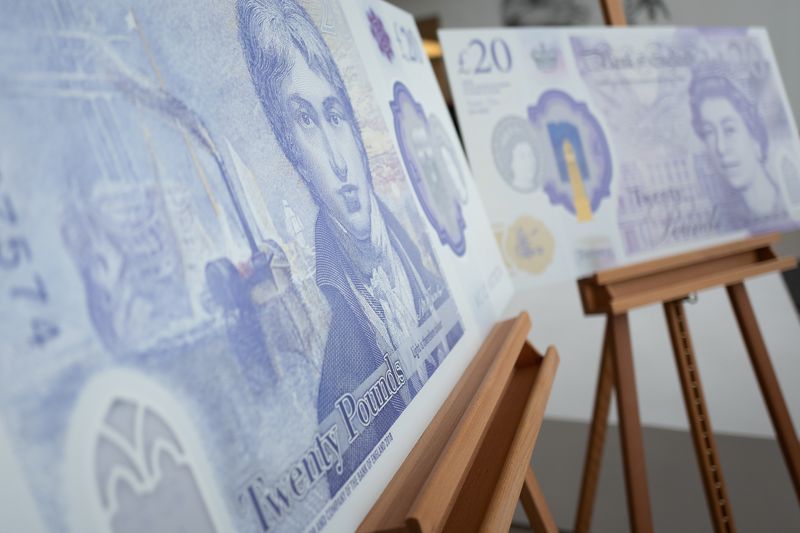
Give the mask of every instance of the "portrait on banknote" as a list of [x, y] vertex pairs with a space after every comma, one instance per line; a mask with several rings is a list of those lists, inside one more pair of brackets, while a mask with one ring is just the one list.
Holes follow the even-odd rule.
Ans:
[[501, 177], [510, 187], [520, 192], [531, 192], [540, 186], [542, 160], [538, 153], [539, 145], [532, 128], [528, 121], [521, 117], [508, 116], [500, 119], [494, 127], [492, 135], [492, 150], [496, 167]]
[[787, 213], [778, 183], [771, 175], [769, 158], [769, 136], [757, 102], [746, 95], [744, 90], [736, 87], [734, 78], [720, 74], [701, 72], [694, 76], [689, 87], [693, 130], [703, 142], [714, 179], [720, 180], [720, 188], [735, 205], [730, 223], [755, 228], [786, 221]]
[[[443, 262], [437, 233], [428, 226], [384, 107], [389, 104], [367, 74], [360, 33], [352, 31], [351, 10], [336, 1], [240, 0], [221, 2], [78, 2], [61, 0], [2, 7], [3, 52], [0, 62], [0, 118], [15, 127], [0, 132], [0, 223], [4, 227], [0, 367], [0, 436], [9, 440], [11, 453], [0, 460], [19, 465], [43, 531], [294, 531], [357, 526], [359, 515], [339, 512], [346, 505], [376, 498], [381, 489], [369, 472], [397, 462], [411, 447], [436, 408], [418, 397], [449, 357], [470, 358], [495, 310], [475, 329], [478, 300], [454, 295], [464, 284], [451, 263]], [[430, 116], [422, 145], [409, 128], [416, 165], [425, 169], [431, 202], [454, 242], [468, 222], [457, 208], [469, 199], [462, 159], [434, 116]], [[473, 237], [477, 251], [494, 239]], [[482, 285], [466, 292], [489, 291], [495, 287]]]

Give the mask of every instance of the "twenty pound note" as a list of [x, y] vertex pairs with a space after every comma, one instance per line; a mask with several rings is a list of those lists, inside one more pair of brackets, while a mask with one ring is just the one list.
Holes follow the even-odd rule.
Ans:
[[453, 30], [441, 31], [447, 69], [470, 162], [494, 226], [496, 236], [518, 287], [569, 279], [601, 269], [758, 233], [796, 228], [800, 219], [800, 147], [797, 130], [766, 31], [759, 28], [589, 28], [543, 29]]
[[[434, 76], [427, 62], [395, 73], [426, 106], [431, 126], [403, 117], [402, 132], [436, 138], [435, 153], [402, 154], [385, 86], [371, 74], [383, 48], [401, 49], [397, 33], [372, 35], [378, 2], [319, 0], [188, 0], [131, 2], [122, 0], [0, 0], [0, 530], [12, 532], [238, 532], [354, 530], [451, 390], [505, 304], [512, 287], [481, 206], [470, 191], [467, 165], [441, 101], [420, 94]], [[407, 30], [402, 46], [420, 50], [419, 34]], [[406, 27], [414, 22], [392, 11]]]

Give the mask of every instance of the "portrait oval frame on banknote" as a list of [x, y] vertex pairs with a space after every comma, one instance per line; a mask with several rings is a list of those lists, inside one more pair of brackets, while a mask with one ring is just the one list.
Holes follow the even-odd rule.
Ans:
[[416, 101], [410, 91], [402, 82], [396, 81], [393, 90], [393, 99], [390, 104], [394, 119], [394, 128], [401, 155], [415, 193], [427, 218], [435, 230], [442, 244], [450, 247], [457, 256], [464, 256], [466, 249], [465, 222], [458, 193], [454, 184], [455, 179], [449, 175], [436, 151], [431, 123], [421, 104]]
[[566, 92], [558, 89], [550, 89], [541, 94], [536, 104], [528, 109], [529, 119], [537, 133], [550, 140], [552, 157], [543, 188], [552, 205], [560, 205], [578, 217], [579, 221], [589, 220], [604, 198], [610, 197], [610, 185], [612, 178], [612, 156], [604, 130], [586, 103], [577, 101]]
[[[499, 175], [508, 186], [520, 193], [528, 193], [536, 191], [541, 187], [542, 159], [535, 132], [530, 123], [523, 118], [512, 115], [508, 115], [500, 119], [493, 128], [491, 138], [491, 146], [494, 163]], [[523, 182], [518, 177], [517, 169], [521, 163], [526, 171]]]

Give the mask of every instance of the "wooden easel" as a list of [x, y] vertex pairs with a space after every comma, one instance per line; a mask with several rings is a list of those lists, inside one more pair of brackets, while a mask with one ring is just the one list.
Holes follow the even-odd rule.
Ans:
[[526, 340], [530, 327], [530, 319], [526, 313], [496, 325], [435, 417], [360, 526], [358, 532], [391, 531], [431, 532], [436, 531], [508, 531], [516, 505], [520, 499], [535, 530], [550, 533], [558, 531], [530, 465], [530, 459], [543, 418], [559, 359], [555, 349], [550, 347], [543, 358]]
[[[578, 281], [585, 314], [607, 314], [607, 321], [592, 420], [587, 448], [579, 503], [574, 532], [588, 532], [596, 491], [612, 388], [616, 389], [619, 422], [624, 461], [626, 489], [631, 529], [636, 532], [653, 531], [646, 476], [644, 453], [634, 377], [627, 311], [636, 307], [659, 302], [663, 304], [708, 504], [716, 531], [735, 531], [734, 524], [720, 466], [682, 303], [694, 291], [725, 285], [733, 307], [797, 494], [800, 499], [800, 447], [743, 283], [746, 278], [761, 274], [791, 269], [797, 264], [795, 258], [778, 258], [770, 246], [778, 237], [774, 235], [751, 239], [636, 265], [604, 271]], [[606, 25], [626, 26], [626, 17], [621, 0], [600, 0]]]
[[715, 530], [731, 532], [735, 529], [689, 332], [682, 301], [696, 291], [725, 285], [731, 302], [796, 491], [800, 499], [800, 446], [743, 283], [747, 279], [757, 275], [791, 269], [797, 264], [794, 257], [778, 258], [770, 246], [779, 239], [777, 235], [768, 235], [638, 264], [604, 271], [578, 281], [585, 314], [607, 314], [607, 323], [575, 527], [576, 532], [588, 532], [596, 489], [612, 389], [616, 391], [630, 523], [632, 531], [645, 532], [653, 530], [646, 477], [644, 452], [638, 408], [627, 312], [634, 308], [659, 302], [663, 304], [706, 496]]

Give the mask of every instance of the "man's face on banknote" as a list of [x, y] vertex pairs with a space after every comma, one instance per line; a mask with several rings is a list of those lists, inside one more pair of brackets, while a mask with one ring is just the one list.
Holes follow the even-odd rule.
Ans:
[[328, 80], [312, 71], [301, 54], [295, 52], [292, 58], [293, 66], [281, 88], [289, 125], [293, 132], [299, 154], [298, 171], [316, 194], [323, 205], [345, 230], [359, 240], [368, 239], [370, 232], [370, 190], [366, 158], [357, 139], [354, 121], [340, 95]]

